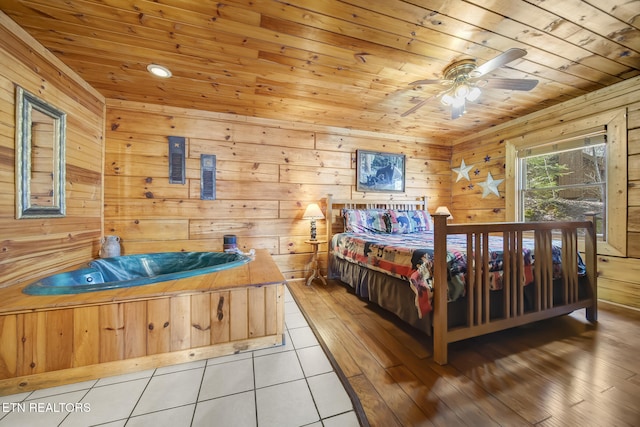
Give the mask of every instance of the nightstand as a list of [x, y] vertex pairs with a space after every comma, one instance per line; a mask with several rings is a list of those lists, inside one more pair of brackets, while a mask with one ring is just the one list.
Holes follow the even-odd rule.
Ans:
[[309, 287], [314, 279], [319, 278], [324, 285], [327, 285], [326, 279], [320, 274], [318, 266], [318, 249], [319, 245], [327, 243], [327, 240], [306, 240], [305, 243], [312, 245], [313, 249], [313, 256], [311, 262], [311, 271], [310, 275], [307, 279], [306, 285]]

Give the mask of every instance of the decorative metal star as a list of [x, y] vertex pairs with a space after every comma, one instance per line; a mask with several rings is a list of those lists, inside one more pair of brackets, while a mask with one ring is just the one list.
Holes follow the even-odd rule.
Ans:
[[468, 189], [472, 190], [474, 189], [474, 185], [473, 184], [469, 184], [468, 187]]
[[469, 181], [470, 181], [469, 172], [473, 167], [473, 165], [467, 166], [465, 163], [464, 159], [462, 159], [460, 167], [451, 169], [458, 174], [456, 181], [457, 183], [460, 179], [464, 178]]
[[498, 185], [504, 181], [504, 179], [497, 180], [493, 179], [491, 173], [489, 172], [485, 181], [477, 184], [483, 188], [482, 198], [486, 198], [491, 192], [500, 198], [500, 194], [498, 189]]
[[490, 155], [486, 155], [484, 159], [485, 162], [489, 162], [491, 160], [491, 156]]
[[474, 175], [476, 175], [476, 176], [480, 174], [481, 171], [477, 168], [474, 170]]

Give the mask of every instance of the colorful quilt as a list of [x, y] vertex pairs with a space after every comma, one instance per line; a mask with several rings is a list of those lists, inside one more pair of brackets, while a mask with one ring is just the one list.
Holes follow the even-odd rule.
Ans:
[[[393, 234], [374, 234], [349, 232], [334, 235], [331, 244], [331, 249], [335, 256], [350, 262], [408, 281], [416, 295], [415, 302], [420, 318], [432, 311], [433, 291], [433, 250], [434, 244], [433, 233]], [[448, 235], [447, 241], [448, 285], [448, 300], [453, 301], [465, 295], [467, 266], [466, 253], [466, 235]], [[490, 280], [491, 290], [502, 289], [503, 241], [500, 236], [491, 236], [489, 240], [490, 259], [488, 268]], [[533, 240], [523, 242], [524, 265], [522, 283], [524, 285], [533, 282]], [[561, 251], [559, 245], [554, 245], [552, 253], [554, 266], [554, 276], [559, 276], [560, 272]], [[579, 273], [584, 275], [584, 265], [579, 258]]]

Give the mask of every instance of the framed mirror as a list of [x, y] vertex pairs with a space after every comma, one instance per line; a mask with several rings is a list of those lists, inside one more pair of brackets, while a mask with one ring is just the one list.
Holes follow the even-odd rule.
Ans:
[[65, 156], [66, 114], [62, 111], [21, 88], [17, 86], [16, 91], [16, 218], [27, 218], [60, 217], [65, 215]]

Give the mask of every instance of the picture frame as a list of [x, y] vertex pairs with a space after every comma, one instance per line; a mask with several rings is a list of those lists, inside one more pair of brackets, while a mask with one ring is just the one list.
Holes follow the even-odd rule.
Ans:
[[406, 159], [404, 154], [387, 153], [363, 150], [356, 150], [356, 190], [364, 192], [405, 192], [405, 169]]

